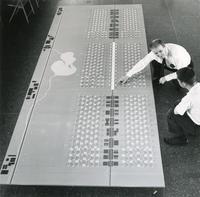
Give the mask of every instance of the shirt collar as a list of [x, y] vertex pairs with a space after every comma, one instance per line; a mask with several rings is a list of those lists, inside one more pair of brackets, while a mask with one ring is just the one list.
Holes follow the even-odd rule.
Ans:
[[165, 54], [165, 58], [169, 57], [170, 53], [170, 52], [169, 48], [165, 45], [165, 51], [166, 49]]
[[188, 93], [190, 93], [194, 91], [195, 89], [199, 87], [200, 89], [200, 83], [198, 81], [189, 91]]

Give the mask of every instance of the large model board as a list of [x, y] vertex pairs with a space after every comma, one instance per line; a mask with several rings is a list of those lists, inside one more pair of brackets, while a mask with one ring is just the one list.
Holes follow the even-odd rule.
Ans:
[[141, 5], [112, 5], [108, 6], [75, 6], [59, 7], [53, 21], [35, 70], [8, 149], [0, 173], [0, 184], [38, 185], [65, 185], [88, 186], [155, 187], [164, 187], [164, 180], [160, 150], [153, 91], [151, 81], [151, 75], [149, 67], [130, 80], [126, 85], [118, 86], [117, 82], [129, 69], [147, 53], [145, 32], [142, 9]]

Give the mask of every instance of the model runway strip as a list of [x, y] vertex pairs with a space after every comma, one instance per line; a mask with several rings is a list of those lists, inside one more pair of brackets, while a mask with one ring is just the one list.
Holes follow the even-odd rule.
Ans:
[[114, 90], [115, 86], [115, 53], [116, 47], [115, 46], [115, 42], [113, 42], [112, 45], [112, 78], [111, 82], [112, 80], [111, 86], [111, 90]]

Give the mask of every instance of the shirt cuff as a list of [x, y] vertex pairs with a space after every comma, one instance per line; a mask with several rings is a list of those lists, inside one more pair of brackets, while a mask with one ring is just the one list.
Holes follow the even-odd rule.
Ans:
[[169, 80], [177, 79], [177, 75], [176, 72], [165, 76], [166, 81], [171, 81]]
[[174, 108], [174, 113], [175, 115], [179, 114], [177, 110], [177, 107]]
[[181, 102], [175, 107], [174, 112], [174, 114], [181, 115], [181, 116], [185, 114], [184, 113], [187, 111], [182, 107], [184, 107]]
[[132, 74], [128, 72], [126, 75], [127, 76], [130, 78], [132, 75]]

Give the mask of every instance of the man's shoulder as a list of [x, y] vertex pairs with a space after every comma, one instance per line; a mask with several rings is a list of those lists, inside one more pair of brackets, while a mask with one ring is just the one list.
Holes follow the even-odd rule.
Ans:
[[178, 44], [171, 43], [167, 43], [165, 44], [167, 47], [168, 48], [171, 50], [186, 50], [184, 47]]
[[171, 43], [166, 43], [166, 47], [170, 50], [172, 54], [180, 55], [184, 55], [182, 54], [188, 55], [189, 54], [186, 49], [182, 46], [177, 44]]
[[200, 82], [197, 82], [194, 88], [199, 94], [200, 92]]

